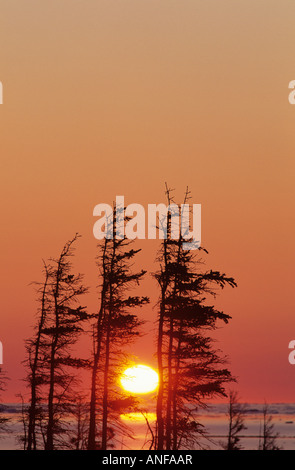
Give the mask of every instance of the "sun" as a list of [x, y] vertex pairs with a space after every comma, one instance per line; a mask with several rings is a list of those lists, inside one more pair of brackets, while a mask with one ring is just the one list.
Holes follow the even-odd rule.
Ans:
[[153, 369], [151, 367], [140, 364], [126, 369], [120, 378], [120, 382], [122, 387], [125, 391], [137, 394], [144, 394], [152, 392], [158, 387], [159, 378], [157, 372]]

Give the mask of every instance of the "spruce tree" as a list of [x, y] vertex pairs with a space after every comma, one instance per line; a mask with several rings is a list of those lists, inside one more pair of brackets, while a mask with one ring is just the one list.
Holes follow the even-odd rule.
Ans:
[[[196, 254], [193, 250], [184, 250], [184, 234], [180, 232], [178, 238], [171, 237], [171, 227], [173, 212], [168, 212], [167, 237], [163, 240], [158, 259], [161, 269], [154, 275], [160, 288], [157, 346], [157, 354], [159, 378], [159, 387], [157, 401], [157, 420], [156, 449], [175, 450], [181, 448], [190, 448], [197, 445], [197, 438], [203, 429], [197, 419], [198, 408], [206, 406], [206, 401], [216, 396], [226, 396], [224, 385], [233, 380], [229, 370], [224, 365], [224, 360], [218, 351], [214, 349], [212, 337], [207, 333], [216, 329], [218, 322], [228, 323], [230, 316], [217, 309], [208, 303], [208, 297], [215, 295], [217, 286], [223, 289], [226, 285], [236, 287], [235, 279], [217, 271], [199, 269], [204, 265], [199, 252], [208, 253], [205, 249], [200, 248]], [[168, 206], [174, 203], [169, 189], [166, 190]], [[184, 204], [188, 202], [189, 194], [188, 190], [185, 195]]]
[[67, 446], [67, 433], [66, 418], [75, 399], [77, 380], [75, 370], [86, 366], [89, 362], [73, 355], [73, 348], [84, 331], [84, 323], [89, 319], [84, 307], [78, 303], [81, 296], [87, 292], [87, 288], [83, 285], [83, 275], [73, 273], [71, 260], [74, 254], [74, 244], [80, 236], [77, 234], [65, 244], [58, 258], [51, 258], [48, 263], [44, 263], [44, 280], [38, 289], [38, 295], [39, 307], [34, 336], [26, 342], [27, 358], [25, 362], [28, 370], [27, 381], [30, 391], [30, 401], [27, 413], [28, 431], [26, 448], [33, 451], [42, 445], [47, 451]]
[[117, 386], [117, 381], [126, 357], [124, 346], [130, 342], [139, 335], [139, 327], [141, 323], [136, 315], [131, 313], [132, 310], [149, 302], [148, 297], [140, 297], [129, 294], [130, 290], [137, 286], [147, 271], [141, 270], [135, 273], [132, 267], [134, 258], [139, 251], [132, 248], [133, 240], [127, 240], [125, 236], [121, 238], [116, 238], [116, 217], [118, 213], [114, 207], [111, 229], [112, 234], [103, 240], [100, 249], [99, 261], [101, 278], [101, 286], [100, 305], [95, 328], [94, 343], [94, 350], [92, 366], [89, 437], [88, 441], [88, 449], [107, 449], [111, 440], [115, 438], [115, 428], [123, 427], [116, 422], [121, 409], [130, 407], [133, 401], [132, 397], [122, 397]]

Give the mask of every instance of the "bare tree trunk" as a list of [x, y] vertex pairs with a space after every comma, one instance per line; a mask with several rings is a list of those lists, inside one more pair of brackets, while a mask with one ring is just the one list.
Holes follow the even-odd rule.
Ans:
[[107, 243], [106, 239], [104, 245], [104, 250], [102, 259], [103, 263], [103, 283], [101, 295], [101, 304], [97, 323], [96, 342], [94, 346], [96, 349], [94, 353], [94, 361], [92, 371], [91, 389], [90, 410], [89, 432], [88, 439], [88, 450], [96, 450], [96, 408], [97, 392], [96, 387], [98, 368], [100, 357], [102, 343], [103, 327], [103, 322], [104, 306], [106, 287], [105, 264], [105, 258]]
[[[157, 415], [157, 450], [163, 450], [164, 446], [164, 431], [163, 408], [163, 397], [164, 389], [163, 391], [164, 386], [163, 381], [164, 381], [163, 366], [163, 354], [162, 350], [163, 344], [163, 331], [164, 319], [163, 308], [162, 306], [160, 313], [158, 328], [157, 354], [158, 366], [159, 384], [157, 398], [157, 405], [156, 409]], [[162, 297], [164, 297], [164, 293]]]
[[178, 450], [178, 432], [177, 417], [178, 419], [177, 412], [177, 394], [179, 377], [180, 361], [180, 354], [182, 342], [182, 336], [183, 322], [181, 319], [179, 327], [179, 331], [178, 342], [175, 357], [176, 355], [175, 374], [173, 384], [172, 398], [173, 418], [172, 417], [173, 422], [172, 427], [173, 439], [173, 443], [172, 450]]
[[92, 370], [91, 387], [90, 410], [89, 428], [88, 441], [88, 450], [96, 450], [96, 384], [98, 367], [99, 357], [98, 351], [94, 356], [94, 362]]
[[164, 377], [163, 354], [164, 321], [166, 306], [166, 292], [168, 283], [167, 280], [167, 265], [168, 261], [167, 244], [167, 240], [163, 240], [164, 262], [164, 266], [162, 276], [164, 275], [162, 280], [161, 291], [161, 303], [158, 324], [157, 352], [158, 372], [159, 378], [159, 382], [157, 398], [156, 415], [157, 413], [157, 427], [156, 446], [156, 450], [164, 450], [164, 420], [163, 416], [164, 388]]
[[59, 307], [58, 303], [59, 291], [60, 280], [62, 272], [62, 262], [64, 255], [64, 250], [59, 259], [58, 263], [58, 267], [56, 275], [56, 280], [54, 290], [55, 326], [55, 333], [52, 342], [51, 346], [50, 365], [50, 374], [48, 402], [48, 419], [46, 435], [46, 443], [45, 450], [53, 450], [54, 446], [53, 438], [54, 432], [54, 399], [55, 377], [55, 361], [56, 349], [58, 341], [59, 315]]
[[[97, 392], [96, 387], [98, 368], [100, 356], [101, 346], [101, 334], [99, 333], [97, 340], [97, 346], [96, 344], [97, 349], [94, 356], [94, 361], [92, 370], [91, 387], [90, 412], [89, 426], [88, 443], [88, 450], [96, 450], [96, 408]], [[102, 318], [99, 318], [98, 323], [97, 329], [100, 330], [102, 326]]]
[[113, 312], [113, 283], [114, 265], [114, 261], [116, 253], [116, 241], [114, 238], [112, 241], [113, 245], [113, 249], [112, 254], [110, 272], [109, 295], [109, 306], [107, 320], [107, 325], [105, 351], [105, 360], [104, 379], [103, 402], [103, 409], [102, 432], [102, 450], [107, 450], [108, 420], [108, 395], [109, 377], [110, 355], [110, 342], [111, 324]]
[[107, 450], [108, 420], [108, 388], [109, 382], [108, 384], [109, 374], [109, 365], [110, 359], [109, 361], [110, 347], [110, 318], [108, 321], [106, 340], [106, 348], [105, 352], [106, 356], [105, 361], [104, 380], [103, 401], [103, 409], [102, 432], [102, 450]]
[[29, 412], [28, 435], [27, 450], [36, 450], [36, 433], [35, 429], [36, 423], [36, 407], [37, 401], [36, 376], [38, 368], [38, 363], [40, 343], [42, 333], [42, 329], [44, 325], [46, 314], [45, 303], [47, 286], [49, 275], [47, 267], [44, 262], [45, 272], [45, 279], [42, 291], [41, 308], [41, 314], [40, 321], [38, 327], [37, 337], [35, 341], [35, 345], [34, 358], [32, 367], [31, 382], [31, 396]]
[[167, 365], [168, 369], [167, 390], [167, 399], [166, 422], [166, 450], [171, 450], [171, 432], [172, 428], [171, 424], [172, 412], [172, 396], [173, 392], [172, 388], [173, 374], [172, 360], [173, 350], [173, 342], [174, 326], [174, 322], [173, 313], [171, 312], [169, 328], [169, 341], [168, 356]]
[[[172, 431], [172, 412], [173, 390], [174, 386], [173, 367], [173, 353], [174, 331], [174, 323], [175, 303], [177, 292], [178, 287], [177, 283], [178, 279], [178, 268], [175, 271], [173, 282], [172, 305], [171, 305], [169, 325], [169, 339], [168, 358], [167, 362], [168, 370], [167, 399], [166, 431], [166, 449], [171, 451], [172, 437], [171, 438]], [[179, 267], [181, 250], [181, 245], [182, 241], [181, 238], [178, 240], [177, 261], [176, 266]]]

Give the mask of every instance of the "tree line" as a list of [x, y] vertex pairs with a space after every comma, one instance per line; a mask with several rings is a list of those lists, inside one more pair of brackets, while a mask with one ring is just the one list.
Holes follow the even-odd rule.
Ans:
[[[21, 440], [24, 450], [84, 449], [103, 450], [115, 447], [124, 436], [131, 436], [131, 430], [119, 419], [122, 413], [140, 411], [145, 418], [150, 438], [149, 443], [150, 449], [161, 450], [195, 449], [200, 446], [200, 437], [206, 436], [206, 431], [199, 421], [198, 412], [206, 407], [212, 398], [227, 397], [226, 388], [234, 379], [221, 352], [215, 348], [212, 333], [221, 324], [227, 324], [231, 317], [214, 306], [213, 301], [219, 289], [237, 286], [235, 279], [216, 270], [206, 269], [202, 257], [208, 252], [202, 247], [196, 253], [183, 249], [184, 235], [180, 233], [177, 239], [171, 236], [171, 223], [172, 213], [168, 212], [166, 220], [158, 220], [159, 225], [166, 224], [166, 238], [162, 241], [157, 257], [157, 270], [152, 274], [158, 287], [156, 347], [155, 353], [159, 378], [159, 383], [156, 395], [156, 424], [149, 423], [148, 416], [141, 408], [136, 396], [122, 391], [118, 385], [118, 378], [130, 360], [125, 347], [142, 334], [142, 323], [135, 311], [150, 302], [149, 296], [135, 296], [134, 292], [146, 274], [145, 270], [136, 271], [133, 263], [140, 250], [134, 248], [135, 240], [106, 237], [98, 246], [97, 260], [99, 283], [98, 309], [96, 313], [90, 313], [82, 302], [87, 291], [82, 274], [74, 272], [72, 261], [79, 235], [77, 234], [65, 244], [59, 256], [43, 262], [43, 280], [36, 284], [38, 307], [33, 335], [26, 342], [25, 379], [30, 399], [24, 400], [22, 421], [24, 430]], [[239, 450], [239, 435], [244, 428], [242, 411], [237, 404], [235, 395], [230, 394], [228, 442], [225, 449]], [[92, 340], [92, 356], [87, 358], [75, 357], [79, 342], [86, 334]], [[79, 370], [89, 378], [90, 387], [87, 393], [82, 385]], [[175, 203], [171, 191], [166, 187], [167, 205]], [[265, 413], [265, 434], [269, 436], [270, 423]], [[112, 232], [116, 234], [116, 208], [114, 208]], [[184, 205], [190, 199], [188, 189], [184, 197]], [[4, 384], [0, 380], [0, 391]]]

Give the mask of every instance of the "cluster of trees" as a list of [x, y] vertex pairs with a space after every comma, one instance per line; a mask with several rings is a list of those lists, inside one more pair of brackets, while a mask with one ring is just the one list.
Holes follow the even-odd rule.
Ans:
[[[132, 397], [121, 396], [116, 385], [116, 380], [125, 363], [124, 345], [139, 335], [139, 328], [141, 323], [136, 315], [131, 313], [134, 309], [148, 303], [150, 298], [134, 296], [128, 294], [134, 286], [139, 284], [146, 272], [142, 270], [138, 272], [134, 272], [131, 267], [134, 258], [139, 251], [132, 248], [132, 242], [125, 238], [119, 239], [106, 237], [103, 243], [102, 252], [99, 259], [102, 279], [99, 313], [96, 318], [94, 333], [94, 346], [93, 359], [91, 365], [91, 387], [90, 408], [88, 442], [87, 446], [88, 450], [101, 449], [107, 449], [109, 442], [114, 441], [116, 428], [121, 430], [121, 424], [116, 425], [120, 412], [136, 406], [136, 400]], [[114, 209], [113, 226], [113, 234], [116, 230], [116, 209]]]
[[[242, 450], [241, 439], [241, 433], [248, 428], [245, 424], [245, 419], [247, 411], [247, 405], [239, 403], [237, 392], [229, 391], [228, 420], [229, 424], [227, 441], [224, 443], [220, 443], [225, 450]], [[277, 443], [279, 437], [279, 433], [275, 433], [274, 426], [272, 422], [272, 417], [270, 413], [269, 406], [265, 403], [262, 410], [262, 420], [260, 427], [258, 450], [283, 450]]]
[[[105, 449], [116, 440], [116, 430], [122, 431], [122, 426], [117, 425], [120, 412], [135, 405], [135, 399], [131, 397], [121, 396], [116, 385], [116, 379], [124, 364], [124, 344], [128, 343], [139, 334], [140, 320], [130, 311], [150, 301], [147, 297], [136, 297], [128, 294], [133, 285], [139, 283], [146, 271], [132, 272], [131, 265], [134, 257], [138, 251], [131, 248], [128, 240], [105, 239], [100, 249], [98, 260], [102, 280], [100, 296], [100, 305], [97, 314], [88, 314], [79, 299], [87, 292], [82, 275], [73, 273], [71, 259], [73, 255], [74, 245], [80, 236], [76, 235], [73, 239], [66, 243], [59, 257], [44, 264], [44, 281], [38, 286], [39, 308], [34, 336], [26, 342], [27, 358], [25, 362], [27, 373], [26, 381], [30, 391], [30, 405], [24, 412], [23, 420], [25, 432], [23, 440], [24, 448], [28, 450], [44, 449], [51, 450], [59, 448], [92, 449]], [[91, 330], [93, 342], [93, 354], [91, 358], [82, 359], [73, 355], [74, 347], [83, 334], [88, 334]], [[76, 370], [82, 370], [91, 374], [90, 404], [87, 406], [87, 395], [78, 393], [79, 385]], [[73, 431], [72, 421], [76, 421], [76, 427]]]
[[[73, 269], [72, 259], [78, 234], [66, 243], [58, 257], [43, 263], [43, 281], [37, 284], [38, 308], [34, 333], [26, 343], [26, 381], [29, 391], [29, 405], [24, 407], [23, 415], [24, 433], [22, 438], [24, 450], [47, 449], [109, 449], [130, 432], [119, 418], [122, 412], [140, 410], [136, 397], [123, 393], [117, 383], [120, 374], [129, 361], [125, 346], [141, 334], [141, 322], [134, 311], [149, 302], [149, 296], [134, 296], [135, 289], [147, 272], [134, 270], [134, 260], [139, 250], [133, 248], [133, 241], [108, 236], [99, 244], [97, 260], [100, 283], [100, 292], [97, 313], [88, 312], [82, 302], [88, 290], [80, 273], [76, 274]], [[150, 448], [156, 450], [194, 449], [198, 447], [199, 437], [207, 434], [198, 421], [198, 411], [206, 406], [209, 399], [226, 396], [226, 386], [234, 380], [220, 351], [215, 349], [211, 332], [216, 329], [219, 323], [227, 324], [231, 317], [214, 307], [211, 300], [219, 288], [237, 287], [234, 279], [218, 271], [206, 270], [201, 255], [207, 253], [203, 247], [196, 252], [183, 249], [184, 234], [180, 232], [177, 238], [172, 233], [172, 215], [169, 211], [166, 219], [157, 222], [165, 225], [166, 238], [162, 240], [157, 259], [158, 269], [153, 275], [159, 287], [156, 348], [159, 382], [156, 399], [156, 420], [154, 428], [148, 421], [147, 415], [143, 413], [151, 436]], [[240, 448], [239, 435], [244, 428], [243, 411], [237, 403], [237, 397], [231, 393], [229, 412], [229, 435], [226, 450], [236, 450]], [[91, 335], [93, 347], [91, 358], [76, 357], [74, 353], [83, 335]], [[87, 394], [79, 382], [79, 371], [89, 376], [90, 388]], [[109, 227], [116, 234], [116, 207]], [[271, 423], [265, 418], [265, 435], [272, 435]], [[166, 187], [167, 204], [175, 204], [170, 190]], [[266, 440], [260, 447], [267, 450], [270, 443]], [[184, 205], [191, 195], [186, 190]]]
[[88, 362], [80, 358], [73, 357], [72, 351], [85, 327], [88, 315], [79, 302], [80, 298], [87, 292], [87, 288], [83, 285], [83, 276], [79, 274], [73, 274], [71, 260], [78, 235], [66, 243], [58, 258], [51, 258], [48, 263], [44, 262], [44, 281], [37, 287], [39, 306], [34, 335], [26, 343], [27, 357], [25, 364], [28, 373], [26, 379], [30, 392], [30, 405], [24, 417], [25, 430], [24, 435], [24, 447], [28, 450], [35, 450], [42, 447], [47, 450], [65, 446], [64, 436], [66, 433], [67, 423], [64, 419], [65, 415], [69, 413], [75, 404], [77, 381], [74, 369], [87, 366]]
[[[203, 431], [196, 417], [200, 407], [205, 407], [208, 399], [219, 396], [225, 396], [225, 384], [233, 380], [229, 370], [224, 365], [224, 360], [213, 346], [213, 342], [209, 332], [216, 329], [218, 320], [227, 323], [230, 317], [212, 306], [207, 300], [208, 296], [214, 296], [216, 292], [216, 287], [236, 286], [234, 279], [216, 271], [201, 270], [202, 260], [194, 255], [192, 251], [183, 250], [184, 234], [180, 233], [177, 239], [171, 238], [171, 214], [169, 214], [167, 224], [167, 237], [163, 240], [158, 259], [160, 269], [154, 274], [160, 288], [158, 323], [157, 354], [159, 379], [159, 387], [157, 399], [157, 414], [156, 449], [176, 450], [182, 448], [195, 448], [198, 442], [197, 437]], [[175, 203], [172, 199], [170, 189], [166, 190], [168, 205]], [[189, 194], [187, 190], [184, 200], [184, 204], [188, 202]]]

